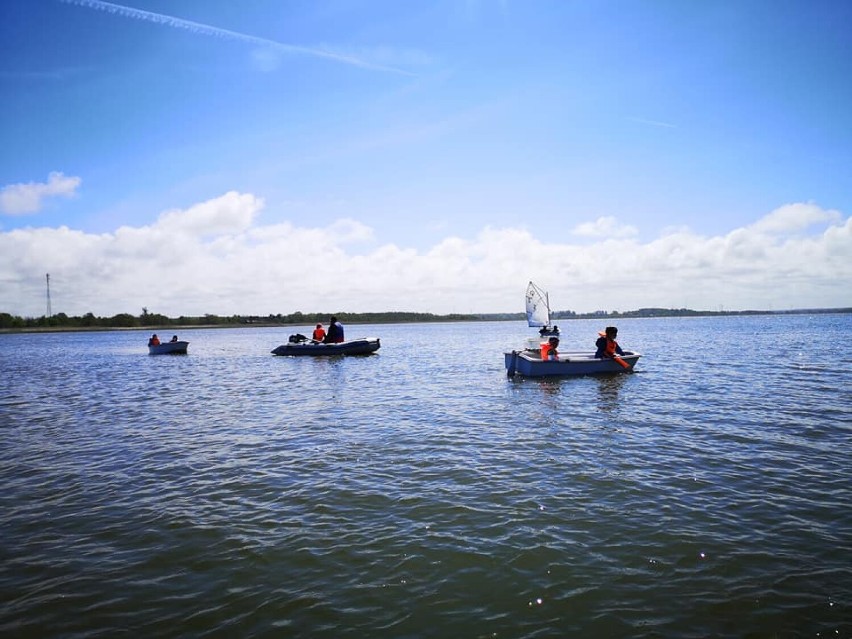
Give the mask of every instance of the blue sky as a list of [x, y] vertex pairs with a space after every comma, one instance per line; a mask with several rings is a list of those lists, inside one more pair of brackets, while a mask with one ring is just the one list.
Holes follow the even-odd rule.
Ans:
[[175, 0], [4, 0], [0, 7], [0, 311], [33, 316], [44, 314], [44, 273], [51, 272], [54, 313], [138, 314], [143, 306], [166, 314], [412, 310], [438, 312], [520, 311], [529, 279], [547, 288], [557, 309], [628, 310], [644, 306], [742, 309], [852, 306], [852, 36], [852, 3], [841, 1], [560, 1], [466, 0], [419, 2], [340, 0], [326, 2]]

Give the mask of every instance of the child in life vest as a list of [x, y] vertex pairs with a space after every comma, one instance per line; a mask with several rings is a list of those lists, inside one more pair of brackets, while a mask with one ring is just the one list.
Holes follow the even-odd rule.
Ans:
[[312, 335], [312, 339], [317, 342], [322, 342], [326, 336], [326, 333], [321, 324], [317, 324], [314, 330]]
[[596, 341], [597, 350], [595, 354], [595, 358], [615, 358], [616, 355], [623, 355], [624, 353], [616, 340], [618, 328], [611, 326], [606, 328], [604, 332], [599, 332], [599, 337]]
[[558, 355], [557, 348], [559, 343], [559, 339], [555, 337], [550, 337], [548, 341], [541, 344], [541, 357], [542, 361], [554, 361], [558, 360]]

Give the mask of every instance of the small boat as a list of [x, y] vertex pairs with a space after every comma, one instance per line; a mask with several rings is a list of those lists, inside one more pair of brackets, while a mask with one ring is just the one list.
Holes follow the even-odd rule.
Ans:
[[527, 288], [525, 302], [526, 300], [526, 311], [528, 326], [540, 328], [539, 334], [542, 336], [559, 336], [559, 331], [558, 326], [551, 326], [551, 310], [549, 304], [549, 294], [530, 281]]
[[187, 354], [187, 350], [189, 342], [187, 341], [173, 341], [171, 342], [166, 342], [155, 345], [149, 345], [148, 347], [150, 355], [163, 354]]
[[530, 281], [526, 293], [526, 313], [529, 327], [539, 327], [539, 338], [529, 338], [524, 349], [505, 352], [504, 357], [508, 376], [513, 378], [516, 374], [527, 377], [571, 376], [631, 372], [641, 354], [624, 350], [623, 355], [612, 358], [595, 358], [595, 351], [581, 351], [567, 352], [557, 348], [558, 355], [556, 360], [543, 360], [541, 356], [542, 342], [555, 338], [554, 343], [558, 344], [559, 328], [550, 324], [551, 316], [548, 294]]
[[621, 373], [632, 371], [641, 354], [624, 350], [624, 355], [614, 358], [594, 358], [594, 351], [582, 352], [559, 352], [558, 360], [542, 360], [539, 352], [531, 348], [527, 348], [519, 351], [515, 350], [505, 353], [505, 363], [508, 377], [512, 377], [516, 374], [527, 377], [567, 376]]
[[273, 355], [288, 356], [322, 356], [345, 355], [364, 355], [372, 353], [380, 348], [380, 338], [360, 338], [337, 343], [322, 343], [307, 338], [294, 341], [291, 335], [291, 341], [281, 345], [271, 351]]

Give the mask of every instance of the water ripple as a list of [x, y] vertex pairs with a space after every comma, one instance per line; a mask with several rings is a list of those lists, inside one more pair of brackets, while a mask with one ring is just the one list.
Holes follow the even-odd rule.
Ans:
[[[555, 380], [506, 380], [500, 354], [523, 338], [526, 329], [514, 323], [368, 327], [363, 333], [383, 336], [382, 351], [366, 358], [275, 358], [267, 353], [287, 336], [267, 329], [188, 332], [189, 356], [148, 357], [141, 332], [61, 335], [0, 335], [0, 438], [1, 508], [0, 632], [7, 636], [308, 636], [312, 637], [787, 636], [852, 636], [852, 575], [846, 551], [852, 544], [852, 480], [847, 459], [852, 407], [842, 390], [852, 381], [852, 361], [822, 363], [849, 328], [849, 316], [626, 321], [619, 326], [626, 345], [647, 353], [635, 375]], [[595, 336], [594, 322], [571, 322], [570, 334]], [[742, 359], [742, 334], [764, 358]], [[478, 336], [478, 349], [470, 349], [471, 330]]]

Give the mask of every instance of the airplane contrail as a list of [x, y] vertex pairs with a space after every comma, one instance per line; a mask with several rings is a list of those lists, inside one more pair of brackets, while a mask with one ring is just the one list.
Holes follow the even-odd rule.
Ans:
[[245, 42], [274, 49], [285, 53], [306, 55], [324, 58], [342, 63], [375, 70], [411, 75], [407, 72], [391, 67], [376, 65], [357, 58], [319, 49], [286, 44], [259, 37], [167, 15], [143, 10], [100, 0], [59, 0], [64, 3], [106, 12], [128, 18], [149, 22], [187, 31], [191, 33]]
[[626, 119], [642, 124], [645, 124], [658, 127], [669, 128], [678, 128], [677, 125], [661, 121], [647, 119], [635, 117], [630, 117]]

